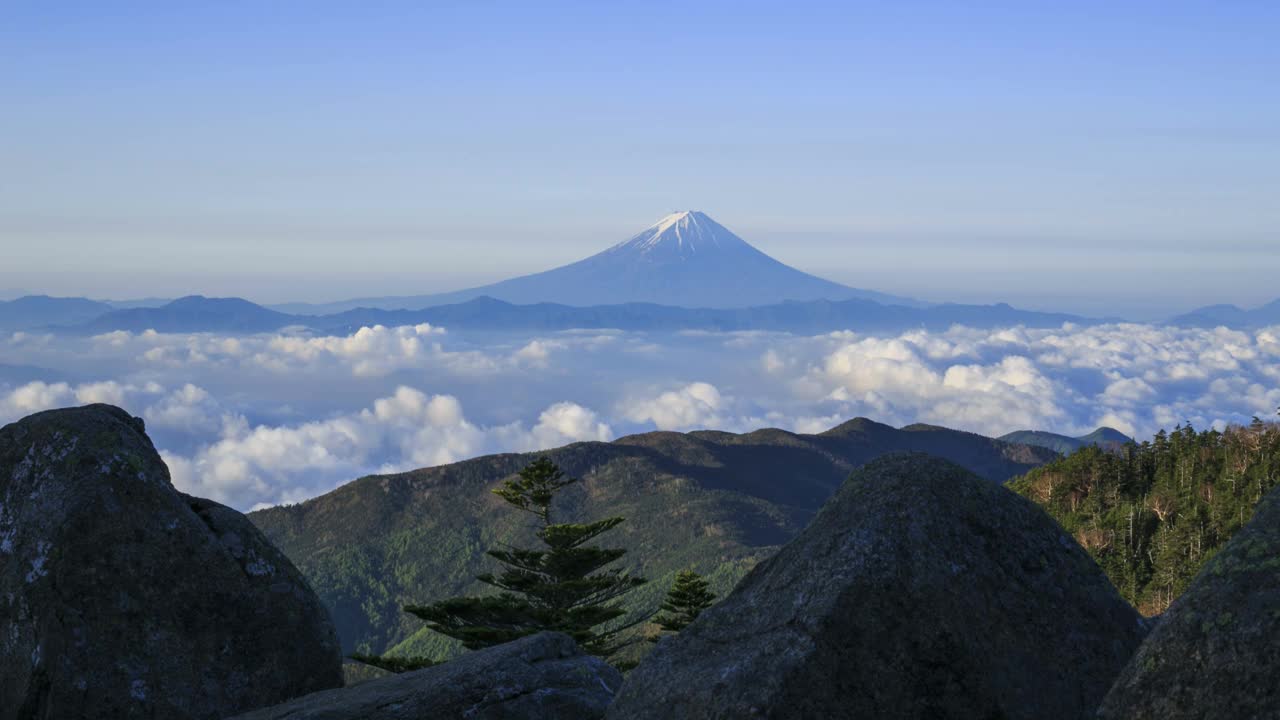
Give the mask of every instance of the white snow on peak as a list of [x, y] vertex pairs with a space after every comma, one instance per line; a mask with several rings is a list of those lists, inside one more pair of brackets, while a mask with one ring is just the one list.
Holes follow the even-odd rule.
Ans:
[[677, 232], [681, 224], [688, 225], [693, 222], [692, 217], [697, 214], [696, 211], [678, 211], [661, 218], [658, 222], [651, 226], [647, 230], [660, 234], [671, 228], [677, 228]]
[[672, 252], [684, 256], [695, 254], [700, 249], [719, 249], [747, 243], [700, 211], [680, 211], [669, 214], [637, 235], [613, 247], [610, 251], [633, 251], [647, 254], [660, 249], [665, 253]]

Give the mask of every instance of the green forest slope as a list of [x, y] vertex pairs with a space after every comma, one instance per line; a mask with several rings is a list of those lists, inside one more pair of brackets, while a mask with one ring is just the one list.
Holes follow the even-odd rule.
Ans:
[[928, 452], [951, 460], [993, 481], [1003, 482], [1055, 457], [1054, 452], [922, 424], [898, 429], [859, 418], [816, 436], [770, 429], [744, 434], [704, 431], [688, 433], [658, 432], [626, 437], [610, 443], [578, 443], [544, 453], [496, 455], [395, 475], [365, 477], [304, 503], [258, 511], [249, 516], [301, 569], [332, 613], [345, 651], [446, 656], [454, 651], [450, 644], [401, 611], [403, 605], [486, 591], [473, 577], [497, 566], [483, 551], [504, 542], [528, 543], [527, 519], [488, 492], [536, 457], [544, 454], [582, 482], [564, 491], [559, 517], [579, 521], [623, 514], [627, 522], [608, 534], [605, 545], [629, 549], [620, 563], [652, 581], [628, 597], [632, 608], [655, 609], [678, 571], [689, 567], [708, 577], [715, 593], [723, 596], [747, 570], [797, 533], [854, 468], [885, 453], [906, 450]]

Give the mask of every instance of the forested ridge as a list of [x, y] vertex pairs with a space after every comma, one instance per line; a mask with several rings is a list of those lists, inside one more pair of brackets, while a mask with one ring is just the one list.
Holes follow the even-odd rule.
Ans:
[[444, 658], [457, 651], [456, 644], [403, 611], [404, 606], [491, 592], [476, 576], [496, 570], [495, 560], [484, 552], [505, 545], [525, 545], [533, 540], [526, 521], [490, 492], [538, 457], [546, 456], [567, 474], [583, 480], [563, 492], [560, 518], [573, 522], [617, 515], [627, 520], [614, 531], [616, 546], [628, 550], [620, 565], [651, 581], [628, 595], [626, 609], [640, 612], [657, 609], [680, 571], [692, 569], [707, 579], [710, 591], [723, 597], [743, 575], [799, 532], [854, 469], [888, 452], [926, 452], [955, 462], [998, 484], [1058, 456], [1052, 451], [926, 425], [898, 429], [859, 417], [816, 436], [766, 429], [740, 435], [713, 431], [645, 433], [605, 443], [579, 443], [538, 453], [493, 455], [395, 475], [366, 477], [298, 505], [273, 507], [248, 516], [298, 566], [331, 612], [346, 652]]
[[1125, 598], [1147, 616], [1162, 613], [1183, 591], [1198, 571], [1252, 516], [1255, 506], [1268, 490], [1280, 483], [1280, 424], [1255, 419], [1249, 426], [1199, 431], [1187, 425], [1160, 432], [1151, 440], [1110, 451], [1088, 446], [1008, 482], [1009, 487], [1043, 506], [1096, 560]]

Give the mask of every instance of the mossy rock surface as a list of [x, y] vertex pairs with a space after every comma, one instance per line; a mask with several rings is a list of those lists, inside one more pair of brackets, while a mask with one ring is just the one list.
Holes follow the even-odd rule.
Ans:
[[39, 718], [217, 718], [342, 683], [341, 653], [329, 615], [297, 570], [244, 516], [226, 506], [178, 493], [140, 420], [113, 406], [95, 405], [36, 414], [0, 429], [0, 720]]
[[1118, 720], [1168, 719], [1229, 720], [1280, 717], [1280, 559], [1280, 490], [1272, 490], [1260, 503], [1251, 519], [1202, 570], [1184, 593], [1167, 610], [1109, 692], [1099, 717]]
[[875, 460], [853, 474], [807, 528], [775, 556], [752, 570], [732, 593], [678, 635], [664, 640], [628, 677], [609, 717], [630, 720], [666, 718], [985, 718], [1050, 720], [1091, 718], [1111, 682], [1141, 641], [1144, 624], [1086, 553], [1034, 504], [949, 462], [920, 454], [898, 454]]

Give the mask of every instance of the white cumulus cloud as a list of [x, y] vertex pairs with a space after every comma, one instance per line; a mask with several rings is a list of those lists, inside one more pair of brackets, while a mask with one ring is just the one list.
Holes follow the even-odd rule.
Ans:
[[626, 419], [638, 423], [651, 423], [661, 430], [677, 430], [697, 428], [717, 428], [723, 425], [724, 421], [719, 414], [724, 404], [724, 399], [716, 386], [706, 382], [694, 382], [675, 390], [663, 392], [653, 397], [633, 399], [624, 403], [621, 409]]
[[1086, 327], [1067, 324], [1057, 328], [968, 329], [868, 334], [848, 330], [807, 337], [776, 333], [631, 333], [593, 330], [535, 334], [446, 332], [433, 326], [367, 327], [345, 335], [319, 336], [287, 332], [240, 336], [114, 332], [90, 338], [18, 333], [0, 338], [0, 423], [50, 408], [97, 402], [111, 402], [145, 418], [180, 487], [242, 507], [304, 499], [366, 473], [435, 465], [495, 451], [532, 450], [633, 432], [706, 428], [741, 431], [767, 426], [816, 433], [860, 414], [894, 425], [924, 422], [993, 435], [1027, 427], [1077, 435], [1104, 424], [1141, 437], [1186, 421], [1203, 428], [1273, 416], [1280, 401], [1280, 327], [1243, 331], [1121, 324]]
[[613, 433], [592, 411], [572, 403], [557, 403], [545, 409], [530, 429], [514, 424], [485, 427], [469, 422], [458, 399], [448, 395], [430, 395], [404, 385], [389, 396], [376, 399], [369, 409], [294, 425], [251, 425], [245, 421], [224, 423], [220, 438], [189, 455], [170, 452], [163, 453], [177, 487], [183, 491], [246, 508], [310, 497], [341, 483], [372, 472], [392, 472], [450, 463], [490, 452], [541, 449], [580, 440], [609, 440]]

